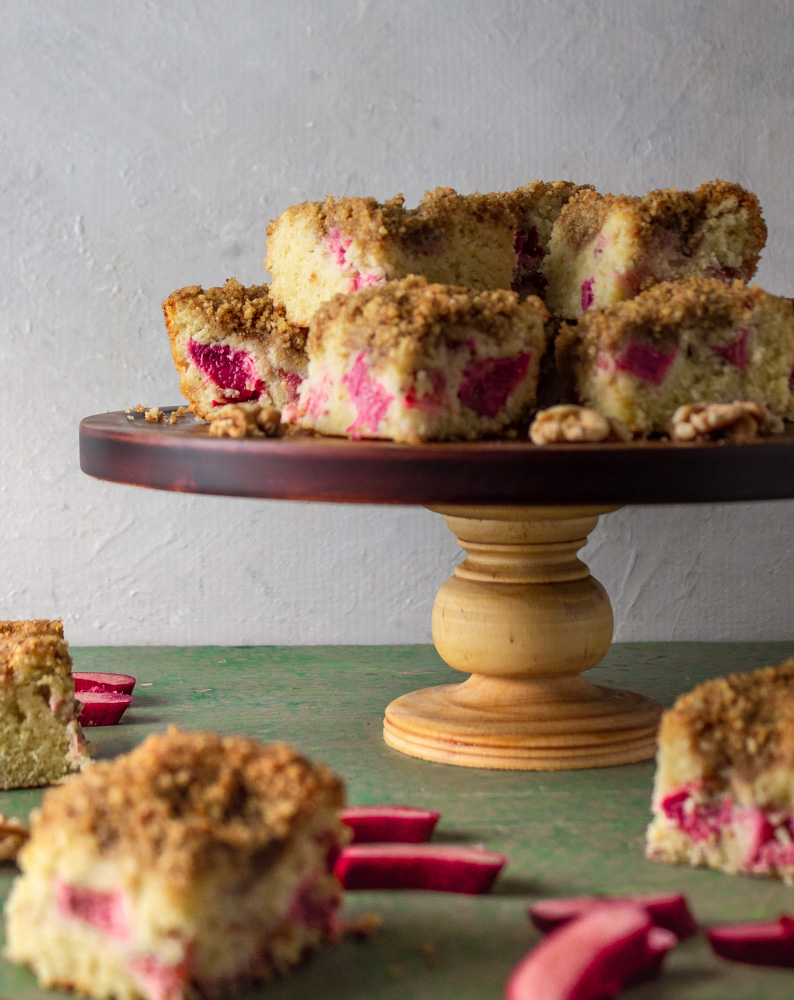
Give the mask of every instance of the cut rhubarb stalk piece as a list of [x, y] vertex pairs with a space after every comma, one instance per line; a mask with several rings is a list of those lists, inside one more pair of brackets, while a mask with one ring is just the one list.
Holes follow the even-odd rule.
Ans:
[[649, 914], [655, 926], [669, 930], [681, 939], [695, 932], [697, 926], [684, 894], [635, 895], [623, 897], [595, 896], [542, 899], [530, 905], [527, 912], [532, 923], [543, 932], [547, 932], [571, 920], [582, 916], [597, 906], [610, 906], [628, 903], [641, 907]]
[[507, 859], [505, 855], [480, 848], [469, 848], [415, 844], [362, 844], [343, 848], [335, 866], [335, 873], [346, 890], [381, 889], [418, 889], [475, 894], [488, 892]]
[[108, 691], [132, 694], [136, 681], [134, 676], [123, 674], [100, 672], [88, 672], [76, 671], [72, 673], [76, 692], [88, 691], [93, 692]]
[[714, 953], [727, 959], [748, 964], [784, 967], [794, 967], [794, 919], [783, 914], [778, 920], [714, 926], [705, 929], [708, 939]]
[[441, 814], [437, 811], [397, 805], [384, 805], [373, 804], [347, 807], [340, 812], [339, 818], [353, 830], [353, 843], [370, 842], [386, 842], [419, 843], [429, 839]]
[[77, 701], [81, 702], [83, 706], [79, 716], [79, 721], [82, 726], [103, 726], [117, 724], [132, 701], [131, 695], [112, 691], [80, 691], [76, 696]]
[[656, 977], [661, 971], [666, 956], [678, 942], [679, 938], [674, 932], [658, 926], [654, 926], [649, 930], [646, 942], [646, 957], [642, 967], [625, 982], [627, 986], [648, 981]]
[[553, 931], [518, 964], [506, 983], [504, 994], [505, 1000], [590, 1000], [600, 1000], [612, 996], [647, 967], [650, 948], [648, 941], [652, 923], [647, 911], [631, 904], [610, 906], [608, 920], [602, 909], [595, 909]]

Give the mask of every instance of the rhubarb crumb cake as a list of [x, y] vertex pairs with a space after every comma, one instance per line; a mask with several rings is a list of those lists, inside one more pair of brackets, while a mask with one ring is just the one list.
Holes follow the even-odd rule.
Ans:
[[191, 410], [202, 419], [210, 420], [215, 408], [230, 403], [256, 401], [281, 407], [296, 398], [298, 388], [305, 374], [305, 331], [287, 320], [282, 308], [273, 303], [267, 285], [246, 287], [233, 278], [222, 286], [205, 289], [199, 286], [190, 286], [173, 292], [162, 305], [182, 394], [189, 400]]
[[545, 264], [554, 223], [565, 205], [577, 192], [594, 190], [591, 185], [578, 185], [569, 181], [559, 181], [547, 182], [538, 180], [512, 191], [489, 196], [507, 205], [515, 215], [515, 235], [514, 248], [516, 255], [514, 271], [510, 287], [522, 295], [536, 294], [543, 298], [546, 290]]
[[737, 281], [727, 285], [717, 279], [692, 278], [654, 285], [630, 300], [585, 314], [576, 325], [564, 325], [556, 345], [558, 367], [569, 392], [581, 402], [643, 434], [667, 431], [677, 407], [704, 400], [719, 402], [743, 400], [764, 404], [779, 418], [791, 414], [794, 359], [794, 312], [791, 301]]
[[52, 784], [80, 770], [89, 760], [86, 742], [78, 720], [79, 706], [75, 699], [70, 657], [61, 620], [0, 621], [0, 789], [42, 786]]
[[794, 884], [794, 658], [780, 665], [709, 681], [680, 697], [673, 708], [662, 715], [653, 802], [653, 820], [647, 832], [647, 857], [652, 860], [707, 867], [731, 873], [742, 872], [777, 877]]
[[90, 997], [120, 1000], [185, 1000], [196, 997], [223, 996], [246, 983], [264, 981], [289, 969], [334, 933], [341, 889], [332, 871], [339, 845], [350, 837], [336, 815], [343, 804], [343, 786], [336, 776], [282, 744], [262, 745], [250, 738], [169, 729], [166, 734], [150, 737], [130, 754], [92, 766], [67, 785], [48, 792], [32, 821], [31, 837], [18, 857], [22, 873], [14, 883], [6, 909], [8, 958], [31, 967], [43, 986], [73, 988]]
[[476, 289], [509, 288], [514, 274], [516, 255], [514, 249], [516, 224], [514, 211], [500, 198], [484, 194], [460, 195], [450, 188], [438, 188], [427, 193], [415, 209], [406, 209], [401, 194], [381, 204], [373, 198], [349, 197], [293, 205], [268, 225], [266, 267], [272, 275], [271, 293], [293, 323], [307, 327], [319, 306], [336, 294], [356, 291], [419, 273], [433, 282], [464, 285]]
[[521, 301], [517, 293], [505, 290], [475, 292], [466, 288], [428, 283], [422, 276], [412, 277], [337, 297], [320, 308], [311, 327], [307, 345], [309, 365], [297, 405], [281, 411], [283, 419], [323, 434], [387, 439], [413, 443], [431, 440], [474, 439], [504, 430], [527, 416], [535, 401], [540, 359], [544, 349], [546, 310], [536, 296]]
[[547, 284], [546, 303], [552, 314], [574, 319], [594, 306], [603, 307], [634, 296], [647, 284], [693, 276], [748, 280], [753, 276], [767, 235], [757, 197], [739, 185], [718, 180], [700, 185], [695, 191], [655, 190], [643, 197], [600, 195], [589, 189], [572, 195], [560, 212], [553, 229], [545, 269]]

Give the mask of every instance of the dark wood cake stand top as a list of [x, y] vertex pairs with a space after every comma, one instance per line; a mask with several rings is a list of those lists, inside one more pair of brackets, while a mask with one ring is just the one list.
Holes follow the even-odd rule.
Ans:
[[785, 434], [741, 444], [735, 442], [683, 444], [660, 440], [621, 444], [551, 445], [539, 448], [524, 440], [403, 445], [385, 441], [361, 441], [293, 435], [278, 439], [209, 437], [208, 426], [187, 415], [174, 424], [147, 422], [142, 415], [118, 411], [87, 417], [80, 423], [80, 465], [88, 475], [118, 483], [181, 492], [278, 499], [383, 504], [489, 504], [500, 505], [704, 503], [741, 500], [776, 500], [794, 497], [794, 426], [788, 425]]
[[732, 442], [683, 444], [663, 441], [537, 447], [524, 440], [403, 445], [390, 442], [291, 435], [280, 439], [209, 437], [208, 426], [187, 415], [174, 424], [147, 422], [142, 414], [117, 411], [85, 417], [80, 424], [80, 466], [86, 474], [109, 481], [171, 491], [277, 499], [376, 504], [455, 504], [530, 505], [687, 503], [784, 499], [794, 497], [794, 426], [788, 424], [785, 434], [741, 444]]
[[80, 466], [86, 474], [119, 483], [177, 492], [277, 499], [380, 504], [489, 504], [500, 505], [710, 503], [741, 500], [776, 500], [794, 497], [794, 426], [788, 424], [785, 434], [741, 444], [732, 442], [683, 444], [666, 441], [640, 441], [627, 444], [551, 445], [539, 448], [526, 441], [489, 441], [412, 445], [292, 435], [280, 439], [209, 437], [208, 426], [187, 415], [174, 424], [147, 422], [142, 415], [118, 411], [87, 417], [80, 423]]

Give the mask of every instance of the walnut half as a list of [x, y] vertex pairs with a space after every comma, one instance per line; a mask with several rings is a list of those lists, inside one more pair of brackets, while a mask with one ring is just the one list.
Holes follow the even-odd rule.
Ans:
[[286, 428], [281, 422], [281, 414], [277, 408], [254, 402], [228, 404], [218, 408], [213, 414], [209, 430], [210, 436], [226, 436], [234, 438], [265, 436], [272, 437], [281, 436]]
[[559, 404], [537, 412], [529, 430], [529, 437], [535, 445], [558, 443], [617, 442], [631, 441], [633, 435], [628, 427], [621, 421], [601, 414], [593, 409], [571, 404]]
[[732, 439], [739, 441], [749, 440], [761, 435], [781, 433], [784, 428], [783, 421], [763, 405], [752, 401], [736, 401], [725, 403], [704, 401], [680, 406], [673, 415], [669, 432], [674, 441], [684, 441]]
[[0, 861], [15, 861], [19, 850], [28, 839], [30, 835], [29, 827], [24, 823], [16, 819], [7, 818], [0, 813]]

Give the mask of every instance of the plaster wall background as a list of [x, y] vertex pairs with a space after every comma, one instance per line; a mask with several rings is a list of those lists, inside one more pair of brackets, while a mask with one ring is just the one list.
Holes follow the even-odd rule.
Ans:
[[[175, 288], [194, 283], [261, 282], [266, 223], [293, 202], [335, 194], [405, 195], [412, 205], [426, 189], [443, 183], [461, 191], [506, 190], [538, 177], [592, 182], [601, 191], [640, 193], [654, 187], [688, 187], [721, 175], [757, 191], [770, 232], [757, 279], [772, 292], [794, 295], [794, 190], [789, 179], [794, 150], [794, 7], [786, 0], [429, 0], [227, 1], [221, 8], [204, 0], [107, 0], [6, 2], [0, 39], [0, 274], [0, 371], [2, 395], [0, 618], [62, 615], [72, 643], [376, 643], [429, 641], [431, 600], [461, 554], [440, 517], [422, 509], [319, 505], [162, 494], [97, 482], [79, 471], [77, 428], [82, 416], [137, 404], [168, 405], [180, 401], [159, 303]], [[603, 519], [583, 556], [613, 597], [617, 639], [794, 640], [794, 502], [738, 505], [625, 509]]]

